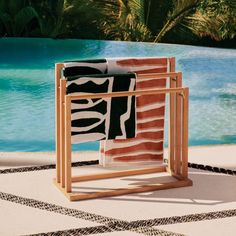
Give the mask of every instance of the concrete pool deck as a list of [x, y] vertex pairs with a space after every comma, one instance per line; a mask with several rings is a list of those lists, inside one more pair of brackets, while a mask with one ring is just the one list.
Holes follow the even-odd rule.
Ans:
[[[125, 235], [235, 235], [236, 209], [236, 176], [191, 168], [189, 168], [189, 178], [193, 180], [193, 186], [181, 188], [134, 194], [76, 202], [69, 202], [52, 183], [55, 173], [55, 153], [5, 153], [0, 153], [0, 235], [30, 235], [34, 234], [51, 235]], [[232, 170], [236, 170], [236, 145], [212, 145], [214, 146], [194, 147], [189, 147], [189, 162]], [[134, 181], [145, 181], [145, 178], [154, 178], [152, 175], [125, 177], [115, 180], [118, 186], [124, 182], [130, 184]], [[83, 161], [96, 160], [98, 155], [94, 152], [83, 152], [83, 154], [75, 154], [74, 161]], [[85, 173], [98, 171], [102, 169], [94, 165], [79, 167]], [[102, 188], [103, 184], [107, 187], [111, 184], [113, 180], [100, 180], [98, 184], [95, 180], [96, 188]], [[90, 188], [94, 187], [92, 182]]]

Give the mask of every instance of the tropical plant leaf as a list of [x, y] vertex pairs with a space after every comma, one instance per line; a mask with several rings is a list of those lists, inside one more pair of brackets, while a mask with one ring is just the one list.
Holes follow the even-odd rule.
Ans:
[[207, 2], [202, 2], [198, 10], [191, 16], [187, 17], [188, 22], [186, 26], [195, 34], [200, 37], [204, 37], [207, 36], [217, 41], [223, 40], [228, 38], [231, 39], [236, 36], [236, 0], [228, 1], [230, 0], [220, 0], [218, 1], [210, 0]]
[[181, 23], [184, 19], [186, 17], [192, 14], [196, 9], [200, 3], [200, 1], [198, 0], [175, 0], [174, 3], [173, 9], [168, 13], [167, 21], [166, 22], [155, 38], [154, 42], [160, 42], [161, 40], [167, 32], [174, 28], [177, 24]]
[[144, 0], [129, 0], [131, 1], [124, 0], [120, 0], [116, 2], [119, 4], [114, 4], [114, 1], [110, 0], [111, 1], [107, 1], [103, 11], [106, 19], [100, 23], [104, 33], [108, 39], [122, 40], [137, 41], [150, 41], [152, 37], [150, 31], [145, 23], [145, 15]]
[[199, 12], [197, 12], [192, 16], [187, 18], [191, 23], [186, 26], [192, 31], [192, 32], [201, 37], [208, 36], [210, 35], [212, 38], [218, 41], [221, 39], [222, 35], [220, 35], [219, 30], [223, 22], [223, 19], [220, 17], [212, 19], [208, 17], [206, 17]]
[[64, 13], [65, 5], [65, 1], [63, 0], [57, 0], [56, 7], [56, 12], [57, 16], [62, 17]]
[[7, 0], [8, 10], [9, 14], [13, 17], [24, 7], [26, 6], [26, 0]]
[[7, 35], [11, 35], [12, 33], [12, 21], [11, 17], [8, 13], [2, 12], [0, 12], [0, 20], [6, 31]]
[[21, 35], [23, 31], [26, 27], [33, 19], [37, 19], [38, 20], [39, 18], [37, 13], [33, 7], [28, 6], [26, 7], [21, 9], [16, 15], [14, 19], [15, 23], [14, 30], [14, 35], [19, 36]]
[[235, 13], [236, 9], [236, 0], [226, 0], [227, 4], [231, 7], [231, 10], [232, 8]]
[[0, 3], [0, 12], [6, 12], [7, 6], [7, 1], [5, 0], [1, 0]]

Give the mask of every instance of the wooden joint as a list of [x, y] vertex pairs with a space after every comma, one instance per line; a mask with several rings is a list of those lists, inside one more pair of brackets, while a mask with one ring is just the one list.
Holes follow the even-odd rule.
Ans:
[[185, 95], [184, 92], [180, 92], [179, 95], [180, 96], [184, 99], [187, 97]]

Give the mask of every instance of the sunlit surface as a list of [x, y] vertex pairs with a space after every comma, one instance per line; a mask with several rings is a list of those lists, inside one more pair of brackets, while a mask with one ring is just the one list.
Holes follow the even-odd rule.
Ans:
[[[177, 57], [177, 70], [183, 71], [184, 84], [190, 87], [190, 109], [189, 132], [189, 145], [225, 144], [236, 143], [236, 50], [210, 48], [175, 45], [121, 42], [76, 40], [25, 39], [0, 39], [0, 151], [55, 151], [54, 96], [54, 63], [74, 59], [133, 56], [154, 56], [158, 57], [173, 56]], [[80, 150], [95, 150], [99, 147], [97, 143], [81, 145]]]

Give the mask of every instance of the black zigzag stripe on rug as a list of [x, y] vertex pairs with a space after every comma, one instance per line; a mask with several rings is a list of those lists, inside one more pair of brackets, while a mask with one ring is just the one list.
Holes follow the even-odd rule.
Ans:
[[150, 227], [162, 225], [167, 225], [180, 223], [195, 222], [208, 220], [221, 219], [231, 217], [236, 217], [236, 209], [218, 211], [214, 212], [203, 213], [169, 217], [159, 218], [147, 220], [141, 220], [128, 222], [116, 219], [82, 211], [68, 208], [36, 200], [22, 197], [7, 193], [0, 192], [0, 199], [39, 209], [49, 211], [82, 219], [92, 221], [98, 223], [105, 224], [111, 227], [114, 225], [116, 228], [116, 232], [118, 229], [127, 230], [146, 228], [144, 230]]
[[[39, 171], [44, 170], [55, 169], [56, 167], [56, 165], [55, 164], [51, 164], [49, 165], [31, 166], [27, 167], [13, 168], [9, 168], [1, 170], [0, 169], [0, 174], [8, 174], [13, 173], [24, 172]], [[198, 169], [212, 172], [217, 173], [221, 173], [229, 175], [236, 175], [236, 170], [232, 170], [223, 168], [215, 167], [207, 165], [192, 163], [189, 162], [188, 165], [189, 168]], [[95, 165], [99, 164], [99, 160], [90, 160], [92, 161], [88, 161], [76, 162], [72, 163], [72, 167], [84, 166], [89, 165]]]
[[[92, 227], [89, 232], [97, 230], [103, 231], [101, 233], [106, 229], [108, 230], [105, 232], [125, 231], [127, 230], [136, 232], [141, 233], [145, 235], [167, 235], [173, 236], [177, 235], [170, 232], [157, 230], [156, 229], [137, 226], [133, 227], [129, 222], [124, 221], [91, 213], [86, 212], [74, 209], [68, 208], [53, 204], [28, 198], [22, 197], [8, 193], [0, 192], [0, 199], [4, 200], [23, 205], [34, 208], [44, 210], [69, 216], [98, 223], [105, 224], [105, 227], [100, 226], [96, 227]], [[73, 234], [62, 234], [60, 230], [58, 233], [56, 232], [49, 233], [49, 235], [73, 235]], [[87, 235], [89, 234], [82, 233], [76, 235]], [[156, 234], [161, 232], [164, 234]], [[40, 235], [48, 235], [44, 233]], [[83, 229], [78, 229], [79, 231]]]
[[52, 236], [59, 235], [64, 236], [71, 235], [69, 236], [76, 235], [88, 235], [93, 234], [113, 232], [114, 230], [111, 228], [105, 225], [103, 225], [101, 226], [87, 227], [75, 229], [63, 230], [51, 232], [44, 233], [30, 234], [24, 235], [27, 236]]
[[234, 217], [236, 216], [236, 209], [232, 209], [230, 210], [225, 210], [213, 212], [204, 213], [192, 214], [180, 216], [176, 216], [170, 217], [159, 218], [147, 220], [139, 220], [130, 222], [133, 226], [134, 227], [138, 227], [136, 226], [143, 227], [150, 227], [163, 225], [167, 225], [181, 223], [197, 222], [201, 221], [210, 220], [221, 219], [225, 218]]
[[[92, 235], [113, 232], [120, 232], [127, 231], [121, 228], [117, 229], [118, 228], [110, 226], [106, 225], [103, 226], [87, 227], [83, 228], [64, 230], [51, 232], [25, 235], [23, 236], [73, 236], [88, 235]], [[184, 236], [183, 234], [173, 233], [173, 232], [150, 228], [144, 228], [146, 227], [142, 228], [133, 229], [129, 230], [135, 232], [143, 235], [154, 236]]]
[[[56, 167], [56, 165], [55, 164], [51, 164], [49, 165], [31, 166], [27, 167], [15, 168], [11, 168], [0, 170], [0, 174], [6, 174], [22, 172], [39, 171], [44, 170], [55, 169]], [[72, 163], [72, 167], [75, 167], [89, 165], [94, 165], [99, 164], [99, 161], [97, 160], [90, 160], [92, 161], [88, 161], [76, 162]]]
[[7, 193], [1, 192], [0, 193], [0, 199], [19, 204], [34, 208], [48, 211], [77, 218], [103, 224], [115, 223], [119, 223], [118, 222], [117, 220], [112, 218], [86, 212], [74, 209], [68, 208], [53, 204], [33, 199], [19, 196]]
[[236, 175], [236, 170], [225, 169], [225, 168], [214, 167], [207, 165], [192, 163], [188, 163], [188, 167], [196, 169], [204, 170], [217, 173], [221, 173], [229, 175]]

